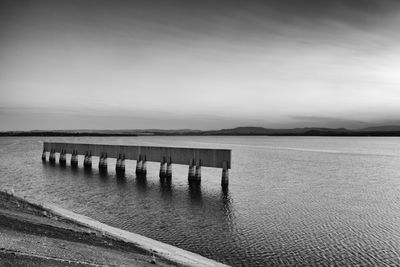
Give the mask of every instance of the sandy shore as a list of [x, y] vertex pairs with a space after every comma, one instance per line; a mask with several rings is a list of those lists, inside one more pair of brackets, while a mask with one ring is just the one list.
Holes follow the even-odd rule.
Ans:
[[196, 254], [129, 232], [103, 224], [90, 218], [86, 217], [47, 203], [41, 203], [19, 196], [12, 192], [0, 192], [0, 266], [224, 266], [224, 265]]

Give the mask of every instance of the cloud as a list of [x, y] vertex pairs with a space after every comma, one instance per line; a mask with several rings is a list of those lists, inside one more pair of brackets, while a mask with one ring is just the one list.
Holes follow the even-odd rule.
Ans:
[[[339, 120], [323, 120], [334, 125], [351, 125], [340, 118], [349, 118], [349, 122], [383, 120], [400, 114], [399, 102], [400, 38], [398, 27], [400, 21], [399, 2], [387, 0], [374, 1], [370, 0], [238, 1], [151, 1], [39, 1], [29, 2], [1, 1], [0, 13], [0, 105], [10, 108], [42, 108], [50, 114], [64, 110], [63, 120], [72, 115], [69, 111], [78, 111], [84, 116], [92, 116], [92, 110], [96, 110], [96, 116], [115, 116], [113, 122], [97, 121], [99, 127], [117, 127], [116, 117], [129, 117], [131, 121], [143, 122], [149, 113], [167, 114], [172, 128], [194, 125], [197, 120], [205, 128], [210, 128], [216, 119], [226, 126], [251, 121], [260, 126], [291, 125], [299, 122], [292, 117], [301, 116], [336, 118]], [[19, 114], [13, 126], [28, 120]], [[160, 123], [157, 119], [149, 119], [156, 129]], [[45, 121], [37, 127], [46, 127]], [[72, 118], [69, 127], [74, 128]]]

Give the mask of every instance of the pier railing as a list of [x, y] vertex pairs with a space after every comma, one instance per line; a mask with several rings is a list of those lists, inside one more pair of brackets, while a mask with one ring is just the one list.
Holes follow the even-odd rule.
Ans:
[[78, 155], [84, 155], [85, 157], [83, 164], [85, 168], [91, 168], [92, 164], [92, 156], [99, 157], [99, 170], [107, 170], [107, 158], [117, 158], [116, 169], [118, 173], [125, 173], [125, 160], [134, 160], [137, 162], [136, 169], [136, 175], [145, 175], [147, 171], [146, 166], [146, 161], [155, 162], [160, 162], [160, 178], [171, 178], [172, 174], [172, 164], [189, 165], [189, 171], [188, 178], [191, 180], [201, 180], [201, 167], [205, 167], [222, 168], [222, 184], [227, 184], [229, 177], [229, 170], [231, 167], [231, 150], [221, 149], [188, 148], [178, 147], [129, 146], [121, 145], [87, 144], [77, 143], [44, 142], [43, 149], [42, 159], [46, 161], [46, 152], [50, 152], [49, 160], [52, 164], [56, 161], [56, 157], [55, 153], [59, 153], [59, 161], [61, 165], [66, 165], [66, 154], [71, 154], [71, 166], [76, 167], [78, 164]]

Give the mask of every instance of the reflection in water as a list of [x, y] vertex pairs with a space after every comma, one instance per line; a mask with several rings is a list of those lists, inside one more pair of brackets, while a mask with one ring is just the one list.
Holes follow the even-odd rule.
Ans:
[[172, 179], [170, 178], [160, 178], [160, 186], [161, 192], [171, 192], [172, 188], [171, 189]]
[[136, 184], [138, 187], [138, 188], [146, 190], [147, 188], [147, 180], [145, 176], [138, 175], [136, 178]]
[[164, 200], [169, 200], [169, 202], [172, 198], [172, 187], [171, 178], [160, 178], [160, 191], [162, 196]]
[[107, 169], [99, 169], [99, 172], [98, 172], [100, 179], [100, 181], [105, 182], [103, 183], [107, 182], [109, 177]]
[[225, 217], [226, 215], [229, 220], [228, 221], [232, 222], [233, 220], [232, 216], [233, 214], [231, 206], [232, 206], [231, 199], [228, 186], [222, 186], [221, 193], [221, 198], [223, 206], [223, 210]]
[[85, 174], [86, 174], [91, 176], [93, 172], [92, 168], [84, 167], [83, 169]]
[[[89, 170], [81, 166], [77, 168], [65, 167], [43, 163], [43, 173], [46, 178], [46, 183], [52, 187], [53, 192], [57, 192], [58, 188], [63, 188], [67, 193], [60, 194], [63, 204], [68, 208], [114, 226], [153, 238], [193, 251], [206, 255], [210, 253], [218, 258], [213, 252], [203, 253], [209, 250], [209, 244], [202, 239], [208, 236], [217, 236], [222, 232], [227, 233], [220, 236], [220, 242], [228, 242], [233, 231], [232, 212], [230, 195], [227, 186], [220, 190], [210, 190], [204, 185], [197, 181], [193, 181], [165, 178], [139, 176], [117, 173], [112, 170], [101, 171], [96, 168]], [[186, 242], [188, 238], [196, 243], [196, 249]]]
[[189, 192], [190, 198], [192, 201], [192, 203], [199, 204], [203, 203], [202, 202], [201, 181], [190, 181], [188, 182], [189, 186]]
[[126, 173], [118, 173], [115, 175], [117, 184], [121, 186], [121, 185], [125, 185], [127, 182], [127, 178], [125, 174]]
[[[67, 168], [66, 164], [58, 164], [56, 165], [60, 167], [58, 168], [65, 169]], [[55, 165], [54, 163], [53, 165]]]
[[[115, 180], [115, 184], [119, 187], [125, 187], [135, 185], [138, 190], [145, 193], [154, 189], [148, 187], [148, 182], [146, 176], [139, 175], [134, 179], [135, 183], [129, 182], [125, 173], [108, 173], [107, 169], [99, 170], [93, 170], [93, 168], [84, 168], [68, 166], [64, 166], [57, 164], [53, 164], [48, 162], [43, 162], [43, 170], [45, 175], [51, 178], [52, 177], [62, 175], [62, 176], [69, 175], [77, 178], [81, 177], [88, 178], [97, 178], [102, 184], [111, 183]], [[190, 203], [196, 205], [203, 204], [204, 198], [200, 181], [188, 181], [188, 186], [186, 190], [189, 195]], [[221, 186], [220, 202], [222, 205], [223, 216], [228, 216], [232, 213], [231, 208], [231, 199], [228, 186]], [[159, 191], [163, 199], [171, 200], [173, 193], [173, 186], [171, 178], [159, 178]], [[216, 196], [207, 195], [207, 202], [213, 202], [216, 201], [211, 199]], [[182, 195], [183, 191], [178, 192]]]

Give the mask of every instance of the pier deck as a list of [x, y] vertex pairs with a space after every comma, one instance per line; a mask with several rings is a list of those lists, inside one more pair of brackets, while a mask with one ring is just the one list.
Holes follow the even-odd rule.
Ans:
[[60, 164], [66, 161], [65, 154], [71, 154], [71, 165], [78, 165], [77, 155], [85, 155], [85, 167], [89, 164], [91, 168], [91, 156], [101, 157], [99, 168], [107, 168], [107, 158], [117, 158], [117, 171], [125, 170], [125, 160], [137, 160], [137, 174], [146, 174], [146, 162], [160, 162], [160, 176], [172, 176], [172, 164], [189, 165], [189, 179], [196, 180], [201, 180], [201, 167], [205, 167], [222, 168], [222, 184], [228, 184], [228, 171], [231, 167], [231, 150], [223, 149], [190, 148], [178, 147], [166, 147], [122, 145], [88, 144], [76, 143], [44, 142], [43, 147], [43, 153], [42, 158], [46, 160], [46, 152], [50, 152], [49, 162], [55, 162], [55, 153], [60, 153]]

